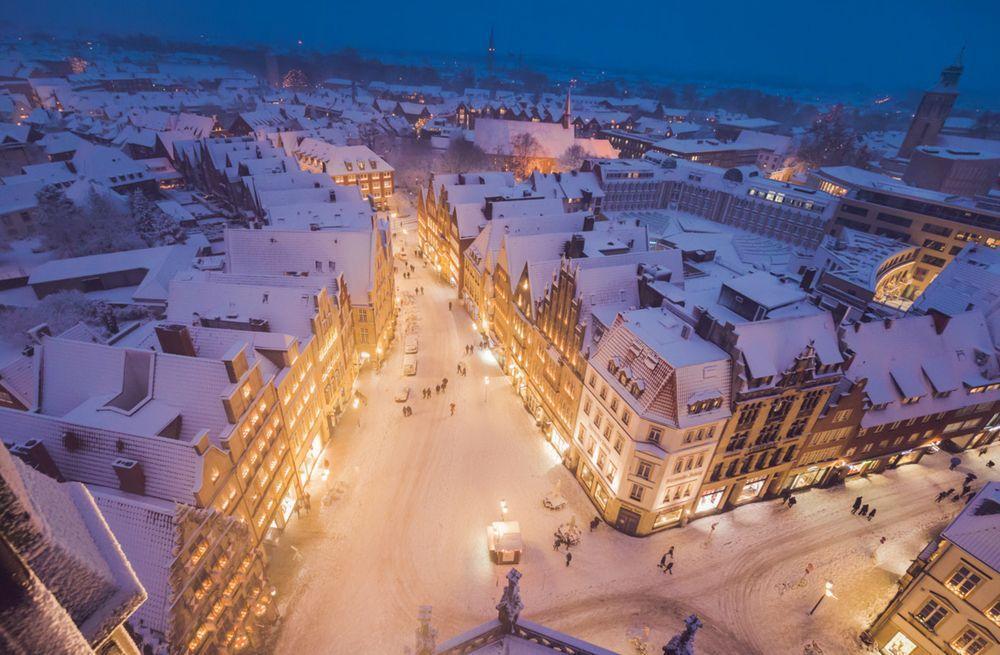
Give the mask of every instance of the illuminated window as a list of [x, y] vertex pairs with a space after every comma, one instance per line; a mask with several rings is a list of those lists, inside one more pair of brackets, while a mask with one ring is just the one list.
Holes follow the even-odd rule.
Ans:
[[956, 570], [946, 584], [949, 588], [962, 598], [967, 597], [972, 591], [982, 580], [981, 576], [968, 567], [963, 565]]
[[988, 642], [985, 636], [979, 633], [976, 629], [969, 627], [956, 639], [951, 644], [954, 649], [962, 655], [978, 655], [986, 650]]

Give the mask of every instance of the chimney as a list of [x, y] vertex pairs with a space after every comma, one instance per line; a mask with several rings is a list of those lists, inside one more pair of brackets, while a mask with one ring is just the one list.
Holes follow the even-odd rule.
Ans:
[[567, 258], [580, 258], [584, 257], [584, 250], [585, 240], [583, 236], [575, 233], [565, 245], [565, 254]]
[[583, 231], [593, 231], [595, 223], [595, 218], [592, 214], [588, 216], [584, 217], [583, 227]]
[[165, 325], [157, 325], [155, 331], [163, 353], [195, 357], [196, 351], [188, 330], [186, 326], [175, 324], [169, 324]]
[[811, 290], [817, 271], [816, 267], [806, 267], [803, 273], [800, 286], [803, 290], [807, 291]]
[[9, 451], [14, 455], [18, 457], [28, 465], [42, 473], [60, 482], [64, 481], [57, 466], [45, 447], [44, 443], [37, 439], [30, 439], [22, 443], [15, 444]]
[[145, 480], [142, 465], [134, 460], [123, 458], [117, 458], [112, 465], [119, 480], [119, 487], [121, 491], [143, 495], [145, 491]]

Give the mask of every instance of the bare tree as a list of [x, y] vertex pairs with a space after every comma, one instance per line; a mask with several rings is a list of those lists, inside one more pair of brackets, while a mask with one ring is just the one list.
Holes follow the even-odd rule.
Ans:
[[579, 144], [570, 145], [559, 159], [559, 164], [563, 170], [576, 170], [581, 166], [588, 155], [587, 151]]
[[514, 136], [511, 140], [511, 167], [517, 179], [526, 179], [536, 168], [537, 159], [542, 156], [541, 146], [534, 136], [525, 131]]

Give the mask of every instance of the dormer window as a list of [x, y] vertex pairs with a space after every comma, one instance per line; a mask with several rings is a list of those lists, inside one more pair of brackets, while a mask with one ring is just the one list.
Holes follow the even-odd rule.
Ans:
[[344, 163], [346, 170], [349, 172], [353, 171], [353, 164], [350, 162], [345, 160]]

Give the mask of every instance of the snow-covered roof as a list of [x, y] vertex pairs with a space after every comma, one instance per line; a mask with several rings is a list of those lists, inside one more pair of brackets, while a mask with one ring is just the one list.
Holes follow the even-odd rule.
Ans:
[[992, 481], [987, 483], [965, 507], [958, 517], [942, 531], [942, 536], [984, 564], [995, 572], [1000, 571], [1000, 482]]
[[264, 230], [248, 230], [226, 229], [227, 271], [239, 274], [285, 275], [290, 274], [317, 276], [321, 279], [343, 275], [353, 302], [360, 304], [370, 304], [369, 294], [375, 287], [375, 258], [378, 245], [378, 230], [297, 231], [272, 229]]
[[[693, 328], [666, 310], [654, 308], [620, 312], [609, 330], [601, 339], [597, 350], [590, 359], [592, 366], [618, 394], [627, 400], [639, 414], [652, 421], [678, 427], [724, 418], [729, 415], [730, 377], [730, 358], [721, 348], [695, 334]], [[694, 414], [688, 412], [689, 399], [699, 394], [706, 397], [719, 398], [722, 402], [718, 408]]]
[[866, 380], [865, 392], [873, 407], [865, 412], [861, 425], [866, 427], [953, 410], [965, 406], [992, 402], [1000, 398], [1000, 368], [984, 316], [977, 310], [946, 318], [930, 316], [910, 316], [899, 319], [855, 324], [844, 332], [844, 343], [855, 354], [845, 374], [852, 381]]
[[131, 298], [137, 302], [166, 302], [168, 281], [179, 271], [190, 268], [198, 250], [206, 246], [207, 242], [201, 235], [194, 235], [183, 244], [100, 254], [74, 258], [51, 260], [41, 264], [32, 270], [27, 283], [32, 286], [99, 276], [119, 272], [134, 270], [145, 270], [146, 274], [131, 294]]
[[61, 483], [32, 469], [14, 457], [0, 444], [0, 521], [4, 526], [4, 536], [67, 614], [72, 623], [53, 625], [31, 625], [32, 629], [46, 632], [55, 651], [68, 632], [78, 631], [93, 647], [102, 642], [135, 611], [146, 598], [146, 594], [90, 494], [83, 485], [75, 482]]
[[574, 130], [565, 128], [561, 124], [557, 123], [477, 118], [473, 131], [475, 144], [489, 155], [512, 155], [514, 139], [520, 135], [528, 134], [537, 142], [539, 153], [534, 156], [546, 158], [560, 158], [572, 145], [580, 145], [588, 155], [599, 157], [617, 157], [617, 152], [608, 141], [599, 139], [578, 139], [574, 137]]

